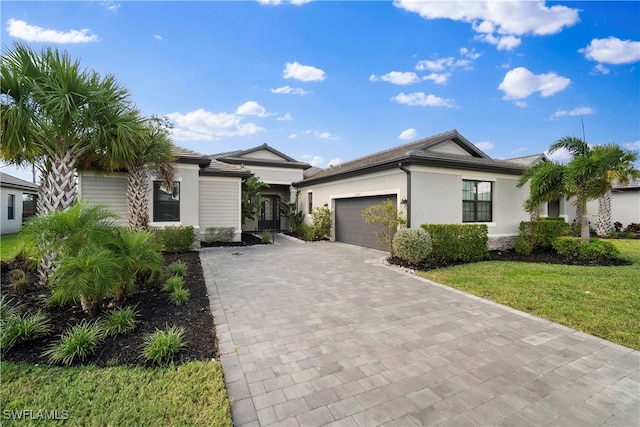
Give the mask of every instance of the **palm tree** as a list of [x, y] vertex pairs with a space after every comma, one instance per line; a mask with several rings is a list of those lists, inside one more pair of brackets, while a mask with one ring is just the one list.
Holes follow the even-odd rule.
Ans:
[[531, 219], [534, 220], [538, 218], [538, 210], [541, 203], [550, 202], [565, 197], [566, 193], [563, 179], [565, 171], [565, 166], [559, 163], [555, 162], [544, 161], [536, 164], [523, 172], [516, 186], [521, 187], [530, 181], [530, 195], [524, 204], [525, 210], [531, 215]]
[[80, 67], [79, 61], [71, 59], [67, 53], [46, 47], [38, 54], [26, 45], [18, 44], [1, 57], [0, 76], [2, 114], [0, 135], [2, 146], [0, 153], [2, 160], [14, 164], [34, 163], [39, 167], [42, 179], [40, 202], [43, 212], [66, 210], [74, 204], [77, 193], [76, 168], [95, 164], [104, 170], [113, 170], [130, 164], [134, 158], [134, 147], [144, 130], [139, 114], [130, 101], [128, 91], [118, 84], [113, 76], [101, 77], [97, 72]]
[[173, 184], [174, 172], [173, 162], [175, 158], [174, 147], [169, 135], [171, 125], [167, 118], [153, 116], [146, 122], [147, 135], [141, 139], [135, 149], [135, 161], [128, 167], [127, 198], [130, 228], [134, 230], [148, 230], [149, 222], [148, 176], [149, 172], [164, 181], [165, 187], [171, 189]]
[[242, 185], [241, 200], [241, 214], [242, 224], [245, 224], [246, 219], [254, 220], [256, 216], [260, 214], [261, 210], [261, 204], [264, 199], [260, 192], [261, 188], [270, 188], [270, 186], [255, 176], [251, 176], [244, 181]]

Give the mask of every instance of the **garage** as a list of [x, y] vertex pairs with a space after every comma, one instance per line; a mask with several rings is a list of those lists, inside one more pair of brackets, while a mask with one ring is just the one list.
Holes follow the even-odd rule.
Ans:
[[370, 224], [366, 224], [362, 216], [362, 210], [371, 206], [382, 203], [389, 199], [395, 204], [397, 204], [397, 196], [393, 194], [376, 196], [348, 198], [335, 200], [335, 240], [341, 242], [377, 249], [388, 250], [378, 243], [374, 233], [378, 228]]

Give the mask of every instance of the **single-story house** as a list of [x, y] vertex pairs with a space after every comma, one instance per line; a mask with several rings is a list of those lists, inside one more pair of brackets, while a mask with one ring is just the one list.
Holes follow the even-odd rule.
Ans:
[[[520, 222], [529, 218], [522, 206], [528, 195], [528, 187], [518, 188], [516, 184], [522, 171], [545, 156], [538, 155], [506, 160], [492, 159], [456, 131], [452, 130], [325, 169], [319, 169], [294, 159], [266, 144], [254, 148], [206, 156], [183, 148], [176, 148], [176, 185], [170, 194], [164, 189], [161, 182], [149, 175], [150, 214], [152, 226], [192, 225], [202, 234], [208, 227], [234, 227], [237, 241], [242, 231], [289, 230], [289, 223], [280, 215], [279, 202], [293, 200], [299, 191], [300, 207], [306, 215], [306, 221], [311, 223], [311, 213], [315, 207], [329, 206], [333, 215], [332, 239], [369, 247], [378, 247], [371, 227], [364, 223], [361, 213], [363, 208], [390, 199], [403, 211], [412, 227], [427, 223], [478, 223], [487, 225], [492, 247], [513, 244]], [[91, 172], [79, 172], [80, 197], [94, 202], [105, 204], [118, 214], [123, 224], [127, 224], [126, 187], [126, 172], [98, 175]], [[241, 225], [241, 182], [253, 174], [271, 187], [261, 192], [265, 199], [260, 217]]]
[[24, 221], [31, 216], [35, 215], [37, 202], [38, 186], [35, 184], [7, 174], [0, 173], [1, 201], [1, 234], [7, 234], [18, 233], [21, 229]]
[[[612, 221], [621, 223], [624, 230], [630, 223], [640, 223], [640, 179], [630, 181], [626, 186], [616, 182], [613, 186], [613, 190], [611, 194], [611, 201]], [[599, 204], [598, 200], [588, 202], [587, 211], [590, 223], [595, 227], [598, 221], [598, 210]], [[575, 218], [575, 208], [573, 207], [568, 211], [570, 214], [567, 219], [571, 223]]]

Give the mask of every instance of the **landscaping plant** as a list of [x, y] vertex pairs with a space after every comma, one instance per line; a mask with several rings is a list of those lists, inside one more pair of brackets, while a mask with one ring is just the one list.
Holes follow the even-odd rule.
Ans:
[[175, 287], [170, 293], [169, 298], [171, 302], [175, 305], [180, 305], [188, 300], [190, 296], [190, 294], [189, 290], [182, 287]]
[[195, 241], [194, 228], [193, 226], [171, 226], [154, 229], [154, 232], [159, 243], [165, 252], [174, 253], [181, 253], [193, 250], [193, 246]]
[[176, 276], [183, 277], [186, 275], [187, 271], [187, 265], [182, 261], [177, 261], [172, 263], [167, 267], [167, 271], [170, 276]]
[[34, 340], [40, 338], [49, 334], [50, 330], [47, 319], [44, 313], [39, 311], [34, 314], [28, 314], [10, 313], [7, 318], [0, 321], [0, 346], [4, 349], [10, 348], [19, 343]]
[[83, 321], [62, 334], [60, 341], [52, 346], [45, 354], [49, 358], [50, 362], [55, 364], [61, 363], [67, 366], [71, 365], [75, 361], [82, 361], [88, 356], [94, 353], [97, 346], [102, 340], [104, 336], [104, 332], [99, 323], [94, 322]]
[[111, 336], [128, 333], [134, 330], [136, 326], [136, 318], [138, 315], [137, 311], [132, 306], [126, 306], [128, 307], [117, 308], [110, 312], [104, 320], [102, 326], [105, 336]]
[[178, 288], [182, 288], [184, 283], [182, 276], [171, 276], [166, 280], [164, 285], [163, 286], [163, 290], [167, 292], [172, 292], [176, 289]]
[[312, 218], [313, 227], [315, 231], [317, 238], [321, 239], [329, 237], [331, 234], [332, 223], [331, 212], [328, 207], [320, 207], [313, 209]]
[[488, 242], [488, 227], [483, 224], [422, 224], [420, 227], [430, 234], [432, 240], [433, 250], [429, 258], [436, 263], [441, 264], [464, 262], [474, 262], [486, 259], [488, 256], [487, 246]]
[[420, 228], [405, 229], [397, 230], [393, 238], [393, 248], [396, 256], [415, 265], [419, 264], [429, 256], [432, 251], [432, 239], [428, 232]]
[[393, 236], [400, 226], [406, 224], [406, 220], [399, 213], [395, 204], [389, 198], [385, 202], [363, 209], [362, 214], [364, 220], [367, 224], [371, 224], [379, 228], [374, 233], [379, 244], [387, 249], [390, 253], [391, 257], [395, 256], [393, 246]]
[[184, 329], [172, 326], [162, 330], [158, 329], [152, 334], [145, 337], [143, 349], [142, 353], [145, 360], [161, 365], [167, 364], [173, 360], [182, 347], [186, 345], [183, 340], [184, 334]]

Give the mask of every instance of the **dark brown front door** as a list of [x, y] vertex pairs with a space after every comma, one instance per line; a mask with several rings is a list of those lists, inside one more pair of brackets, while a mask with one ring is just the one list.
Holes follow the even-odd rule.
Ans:
[[261, 230], [280, 230], [280, 212], [279, 205], [280, 197], [276, 195], [266, 195], [261, 205], [261, 209], [260, 218], [258, 224], [258, 228]]

